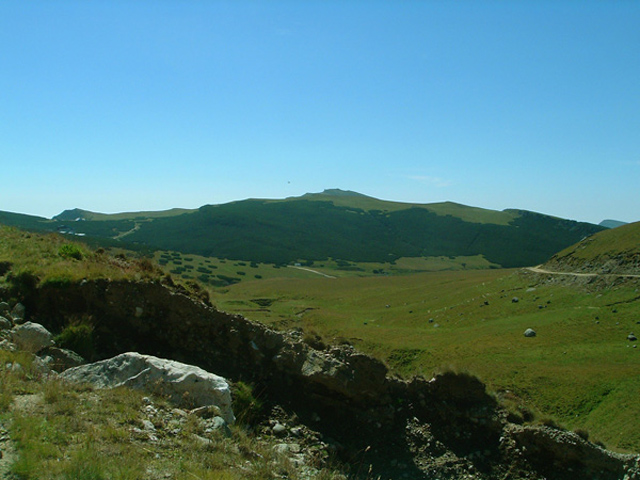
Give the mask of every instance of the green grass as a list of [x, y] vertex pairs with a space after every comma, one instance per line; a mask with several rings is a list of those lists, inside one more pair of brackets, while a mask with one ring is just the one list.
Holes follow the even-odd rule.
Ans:
[[[6, 395], [11, 401], [0, 403], [0, 423], [7, 429], [19, 453], [10, 473], [23, 480], [112, 480], [135, 480], [143, 478], [199, 479], [206, 480], [273, 479], [275, 471], [284, 478], [299, 479], [302, 475], [287, 459], [274, 451], [275, 440], [261, 439], [246, 432], [242, 427], [232, 426], [229, 438], [218, 431], [207, 431], [201, 419], [185, 412], [178, 414], [164, 399], [148, 395], [156, 412], [149, 415], [144, 393], [122, 387], [108, 390], [98, 390], [85, 385], [70, 384], [55, 378], [45, 378], [30, 370], [29, 355], [0, 352], [0, 400]], [[326, 480], [341, 478], [329, 469], [318, 469], [318, 478]], [[154, 440], [142, 429], [145, 420], [151, 421], [155, 427]], [[24, 364], [24, 370], [17, 372], [6, 369], [7, 362]]]
[[392, 212], [412, 208], [421, 208], [443, 216], [448, 215], [459, 218], [466, 222], [481, 223], [491, 223], [499, 225], [507, 225], [518, 216], [517, 211], [497, 211], [468, 206], [451, 202], [446, 202], [426, 204], [416, 204], [400, 202], [387, 201], [359, 194], [337, 195], [330, 190], [326, 192], [314, 194], [307, 194], [302, 197], [296, 197], [285, 200], [272, 200], [272, 202], [285, 201], [295, 201], [301, 198], [314, 201], [328, 201], [337, 206], [372, 211]]
[[582, 261], [596, 261], [601, 260], [605, 257], [624, 255], [630, 257], [635, 257], [636, 262], [640, 257], [640, 243], [638, 240], [640, 237], [640, 221], [613, 229], [609, 229], [598, 233], [582, 241], [563, 250], [555, 255], [554, 259], [560, 260], [569, 256]]
[[[596, 287], [567, 283], [538, 283], [538, 277], [505, 270], [481, 270], [364, 278], [352, 277], [333, 279], [278, 279], [243, 283], [212, 293], [212, 301], [220, 308], [283, 329], [298, 327], [319, 334], [325, 341], [353, 343], [360, 349], [384, 359], [397, 372], [404, 375], [421, 374], [428, 376], [441, 368], [454, 368], [477, 374], [496, 393], [508, 393], [524, 407], [538, 413], [539, 418], [550, 417], [570, 428], [587, 428], [593, 437], [621, 450], [640, 451], [640, 435], [634, 427], [633, 414], [638, 392], [637, 372], [640, 367], [640, 350], [626, 339], [628, 333], [640, 331], [640, 304], [637, 281]], [[532, 328], [539, 333], [536, 338], [524, 338], [525, 328]]]
[[50, 283], [60, 285], [64, 285], [79, 281], [85, 278], [105, 278], [114, 280], [156, 278], [161, 274], [156, 268], [143, 258], [128, 254], [118, 254], [100, 249], [95, 251], [80, 242], [73, 242], [58, 234], [44, 234], [30, 233], [14, 228], [0, 225], [0, 264], [6, 265], [9, 270], [3, 279], [28, 288], [33, 288], [40, 284]]
[[[453, 259], [446, 257], [400, 259], [393, 264], [355, 264], [348, 262], [315, 262], [308, 267], [338, 278], [325, 278], [308, 271], [265, 264], [227, 260], [165, 252], [166, 268], [189, 265], [194, 274], [204, 267], [215, 274], [243, 280], [239, 283], [218, 288], [209, 283], [210, 298], [218, 308], [282, 329], [301, 327], [312, 337], [319, 336], [317, 342], [349, 342], [364, 351], [385, 359], [394, 370], [402, 375], [423, 374], [429, 377], [433, 371], [450, 367], [475, 373], [495, 392], [543, 418], [548, 415], [570, 428], [588, 429], [593, 439], [603, 440], [609, 447], [640, 452], [640, 435], [634, 427], [639, 385], [640, 350], [625, 339], [630, 332], [640, 333], [640, 280], [604, 281], [559, 279], [507, 270], [489, 269], [471, 270], [483, 262], [482, 257]], [[55, 235], [34, 235], [3, 226], [0, 230], [0, 287], [32, 288], [47, 281], [61, 285], [86, 278], [137, 279], [158, 277], [149, 262], [106, 251], [99, 253]], [[20, 379], [3, 372], [0, 406], [6, 410], [12, 399], [12, 390], [26, 392], [30, 390], [29, 377], [35, 374], [28, 367]], [[461, 270], [403, 275], [399, 273], [425, 268], [466, 268]], [[525, 339], [524, 329], [534, 328], [539, 336]]]

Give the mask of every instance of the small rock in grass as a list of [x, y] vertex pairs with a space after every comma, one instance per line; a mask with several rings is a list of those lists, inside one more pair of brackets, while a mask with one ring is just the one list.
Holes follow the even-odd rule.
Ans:
[[286, 434], [286, 427], [280, 423], [276, 423], [272, 429], [273, 433], [278, 436], [281, 436]]

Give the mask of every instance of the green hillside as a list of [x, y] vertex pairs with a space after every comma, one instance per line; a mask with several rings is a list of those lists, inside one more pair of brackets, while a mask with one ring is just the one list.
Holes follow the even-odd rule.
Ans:
[[192, 209], [175, 208], [161, 211], [126, 212], [111, 214], [98, 213], [75, 208], [77, 209], [66, 210], [52, 219], [63, 222], [71, 222], [80, 220], [85, 221], [108, 221], [131, 220], [142, 220], [174, 216], [196, 211]]
[[[564, 220], [524, 211], [495, 212], [452, 204], [438, 204], [431, 206], [406, 205], [402, 210], [392, 203], [387, 210], [359, 208], [345, 202], [351, 197], [341, 196], [326, 200], [301, 198], [286, 201], [250, 200], [200, 208], [197, 212], [141, 224], [139, 228], [127, 236], [127, 241], [143, 243], [165, 249], [216, 257], [272, 263], [286, 263], [302, 260], [323, 260], [330, 258], [358, 262], [392, 262], [404, 257], [453, 256], [468, 256], [483, 255], [489, 262], [506, 267], [533, 265], [542, 262], [561, 249], [603, 229], [594, 225]], [[377, 202], [356, 196], [355, 204], [368, 203], [368, 208]], [[437, 209], [464, 212], [459, 215], [437, 213]], [[492, 223], [487, 220], [498, 216], [500, 223]], [[475, 218], [479, 221], [467, 221], [462, 218]]]
[[604, 228], [599, 226], [567, 220], [521, 210], [494, 211], [448, 202], [432, 204], [413, 204], [384, 201], [354, 192], [339, 190], [328, 190], [319, 193], [281, 200], [252, 199], [219, 205], [208, 205], [192, 211], [176, 209], [159, 212], [139, 212], [105, 215], [77, 209], [65, 211], [52, 220], [6, 213], [8, 224], [39, 231], [51, 231], [119, 242], [125, 248], [143, 248], [169, 250], [204, 256], [276, 264], [327, 260], [389, 264], [405, 258], [448, 257], [483, 257], [487, 265], [514, 267], [540, 264], [562, 249]]
[[325, 201], [330, 202], [337, 206], [351, 208], [355, 208], [367, 211], [393, 212], [413, 208], [421, 208], [442, 216], [449, 215], [470, 223], [491, 223], [501, 225], [507, 225], [518, 216], [515, 210], [507, 211], [497, 211], [468, 206], [452, 202], [446, 202], [427, 204], [414, 204], [381, 200], [354, 192], [337, 189], [329, 189], [319, 193], [311, 193], [298, 197], [290, 198], [286, 201], [296, 201], [301, 199], [315, 201]]
[[30, 230], [46, 230], [55, 228], [55, 223], [43, 217], [34, 216], [9, 212], [0, 211], [0, 224], [2, 225], [19, 227]]
[[640, 274], [640, 222], [636, 222], [603, 231], [563, 250], [553, 256], [546, 266], [559, 271], [571, 271], [589, 273]]

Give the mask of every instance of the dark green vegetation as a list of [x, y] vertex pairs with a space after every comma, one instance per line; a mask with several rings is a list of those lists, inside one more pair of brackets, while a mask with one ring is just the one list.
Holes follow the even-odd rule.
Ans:
[[554, 253], [603, 228], [595, 225], [565, 220], [521, 210], [491, 211], [448, 202], [439, 204], [417, 205], [383, 201], [354, 193], [333, 190], [284, 200], [248, 200], [221, 205], [205, 206], [196, 211], [184, 213], [180, 210], [163, 212], [110, 215], [93, 214], [79, 210], [69, 211], [52, 221], [24, 219], [26, 227], [44, 230], [55, 230], [118, 241], [123, 245], [176, 251], [204, 256], [277, 264], [285, 264], [301, 261], [326, 261], [392, 263], [402, 258], [439, 257], [467, 257], [482, 256], [488, 264], [505, 267], [535, 265], [546, 260]]

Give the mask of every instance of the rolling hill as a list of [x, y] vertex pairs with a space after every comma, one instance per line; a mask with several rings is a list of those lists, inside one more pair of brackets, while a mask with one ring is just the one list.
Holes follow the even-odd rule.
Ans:
[[580, 242], [565, 249], [554, 255], [544, 266], [550, 269], [563, 272], [640, 275], [640, 222], [635, 222], [604, 231], [585, 239]]
[[333, 189], [318, 193], [278, 200], [251, 199], [218, 205], [206, 205], [194, 211], [177, 209], [161, 212], [144, 212], [110, 215], [98, 214], [77, 209], [64, 212], [50, 221], [36, 217], [23, 219], [27, 228], [54, 231], [58, 230], [118, 241], [128, 248], [137, 247], [154, 248], [215, 257], [277, 264], [330, 259], [353, 262], [393, 262], [401, 258], [444, 256], [453, 257], [482, 255], [491, 263], [504, 267], [518, 267], [542, 263], [558, 251], [604, 228], [599, 226], [561, 219], [523, 210], [494, 211], [449, 202], [430, 204], [413, 204], [385, 201], [354, 192]]

